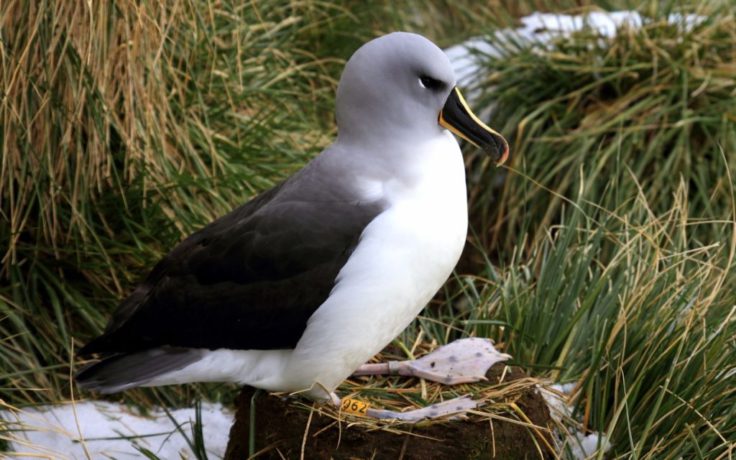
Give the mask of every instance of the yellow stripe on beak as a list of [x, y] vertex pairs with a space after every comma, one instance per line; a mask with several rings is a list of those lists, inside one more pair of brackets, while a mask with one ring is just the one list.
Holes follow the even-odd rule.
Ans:
[[482, 122], [472, 111], [457, 87], [451, 91], [445, 104], [439, 115], [439, 124], [461, 138], [481, 148], [492, 157], [498, 165], [502, 164], [508, 159], [509, 153], [508, 143], [503, 136]]

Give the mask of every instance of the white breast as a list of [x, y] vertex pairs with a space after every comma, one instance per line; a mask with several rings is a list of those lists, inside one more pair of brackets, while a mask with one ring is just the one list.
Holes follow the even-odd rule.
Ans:
[[446, 134], [416, 149], [422, 153], [415, 166], [414, 180], [408, 183], [395, 179], [383, 182], [383, 195], [389, 205], [385, 211], [374, 219], [364, 230], [359, 244], [338, 276], [336, 285], [328, 299], [310, 318], [308, 326], [281, 375], [282, 383], [292, 391], [309, 389], [312, 396], [324, 396], [324, 390], [331, 391], [357, 368], [390, 343], [417, 315], [447, 279], [459, 259], [467, 234], [467, 203], [463, 162], [459, 148], [451, 134]]
[[357, 368], [389, 344], [417, 315], [447, 279], [458, 260], [465, 241], [467, 229], [467, 207], [464, 172], [461, 154], [454, 137], [448, 134], [417, 148], [418, 156], [410, 175], [416, 180], [393, 179], [386, 181], [357, 177], [355, 184], [367, 199], [383, 199], [389, 206], [367, 226], [357, 247], [339, 274], [333, 292], [311, 317], [305, 332], [294, 350], [221, 350], [207, 351], [203, 359], [180, 370], [161, 375], [146, 385], [159, 385], [200, 381], [229, 381], [251, 385], [273, 391], [304, 392], [315, 398], [324, 398]]

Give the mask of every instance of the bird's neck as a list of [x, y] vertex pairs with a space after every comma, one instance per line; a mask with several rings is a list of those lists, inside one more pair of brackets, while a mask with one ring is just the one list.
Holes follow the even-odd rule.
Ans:
[[386, 139], [381, 143], [375, 143], [371, 149], [362, 144], [358, 146], [336, 142], [331, 151], [329, 161], [337, 171], [350, 171], [350, 175], [348, 187], [356, 189], [358, 194], [366, 199], [376, 199], [392, 201], [391, 197], [402, 196], [422, 190], [426, 193], [448, 187], [462, 191], [464, 201], [464, 167], [459, 147], [453, 136], [445, 131], [438, 136], [430, 137], [411, 144], [402, 143], [398, 145], [390, 139]]
[[369, 141], [347, 137], [338, 137], [335, 145], [340, 151], [345, 152], [346, 160], [358, 162], [362, 165], [361, 170], [367, 174], [382, 177], [402, 178], [407, 181], [419, 180], [424, 173], [428, 164], [437, 160], [436, 156], [451, 155], [459, 155], [457, 143], [445, 130], [438, 130], [429, 135], [409, 137], [383, 136], [375, 136]]

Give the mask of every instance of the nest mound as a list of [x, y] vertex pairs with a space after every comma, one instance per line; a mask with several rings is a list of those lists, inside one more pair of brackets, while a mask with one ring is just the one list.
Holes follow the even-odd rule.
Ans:
[[[404, 459], [541, 458], [554, 458], [553, 423], [546, 403], [537, 390], [538, 381], [527, 376], [522, 370], [499, 363], [488, 370], [486, 382], [448, 387], [401, 377], [353, 379], [339, 389], [339, 393], [367, 402], [372, 406], [395, 410], [407, 410], [465, 394], [484, 401], [484, 405], [460, 420], [439, 420], [410, 424], [394, 421], [382, 421], [340, 413], [331, 406], [310, 403], [296, 399], [263, 394], [255, 398], [255, 457], [266, 459], [298, 458], [323, 459], [400, 458]], [[249, 423], [253, 388], [244, 388], [236, 401], [237, 411], [226, 454], [225, 460], [248, 459]]]

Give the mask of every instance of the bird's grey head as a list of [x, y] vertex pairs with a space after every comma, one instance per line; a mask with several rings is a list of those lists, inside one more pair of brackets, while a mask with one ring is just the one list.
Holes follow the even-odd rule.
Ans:
[[399, 136], [403, 138], [419, 134], [425, 136], [440, 132], [444, 129], [438, 125], [438, 115], [455, 84], [455, 77], [449, 60], [445, 53], [429, 40], [417, 34], [401, 32], [395, 32], [370, 41], [357, 50], [347, 63], [338, 86], [336, 109], [339, 139], [352, 141], [385, 136]]
[[472, 112], [455, 85], [456, 81], [450, 61], [443, 51], [426, 38], [412, 33], [396, 32], [372, 40], [356, 51], [347, 63], [338, 87], [336, 110], [338, 129], [338, 141], [345, 143], [357, 143], [376, 147], [376, 142], [387, 148], [399, 145], [411, 145], [436, 135], [441, 135], [445, 127], [457, 135], [482, 148], [499, 164], [507, 159], [509, 151], [508, 144], [502, 136], [479, 120]]

